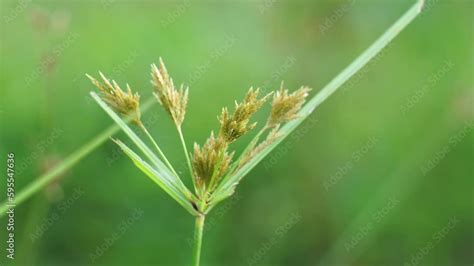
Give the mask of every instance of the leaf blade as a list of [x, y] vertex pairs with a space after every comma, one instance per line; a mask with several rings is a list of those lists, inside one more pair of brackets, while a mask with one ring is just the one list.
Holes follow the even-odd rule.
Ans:
[[148, 176], [151, 180], [157, 184], [176, 201], [193, 215], [198, 215], [197, 211], [193, 207], [189, 199], [185, 196], [173, 186], [169, 184], [169, 180], [165, 178], [161, 175], [151, 166], [142, 159], [135, 152], [122, 142], [119, 140], [113, 140], [124, 152], [132, 161], [138, 169], [139, 169]]
[[322, 89], [306, 104], [302, 108], [298, 113], [298, 118], [285, 124], [279, 132], [280, 138], [257, 154], [243, 167], [234, 174], [224, 178], [222, 183], [218, 187], [214, 193], [215, 197], [211, 201], [211, 206], [231, 195], [232, 195], [234, 188], [249, 171], [251, 170], [280, 143], [318, 107], [322, 103], [356, 73], [361, 69], [398, 35], [408, 24], [420, 14], [424, 4], [424, 0], [419, 0], [388, 29], [370, 46], [344, 69]]

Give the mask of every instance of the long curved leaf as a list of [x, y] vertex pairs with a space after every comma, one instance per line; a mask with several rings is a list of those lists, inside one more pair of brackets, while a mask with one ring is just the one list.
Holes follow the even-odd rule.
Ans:
[[129, 147], [119, 140], [114, 140], [139, 169], [147, 175], [151, 180], [157, 184], [167, 193], [181, 205], [193, 215], [198, 215], [197, 211], [193, 207], [188, 198], [179, 191], [171, 184], [170, 184], [168, 179], [163, 177], [162, 175], [151, 166], [143, 160], [134, 152]]
[[285, 124], [279, 132], [280, 138], [257, 154], [245, 165], [234, 173], [224, 178], [223, 181], [216, 190], [210, 204], [210, 209], [218, 202], [233, 194], [235, 187], [248, 172], [249, 172], [299, 125], [322, 103], [348, 80], [361, 69], [389, 43], [421, 12], [424, 2], [423, 0], [419, 0], [380, 37], [347, 67], [312, 98], [299, 112], [299, 118]]

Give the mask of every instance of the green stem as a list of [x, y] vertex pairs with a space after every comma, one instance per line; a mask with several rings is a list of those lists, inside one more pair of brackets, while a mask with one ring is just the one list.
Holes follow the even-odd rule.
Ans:
[[198, 190], [193, 176], [194, 176], [193, 174], [191, 162], [189, 156], [188, 149], [187, 151], [186, 145], [182, 131], [181, 127], [177, 125], [176, 125], [179, 135], [180, 139], [185, 155], [192, 182], [195, 189], [195, 192], [198, 193]]
[[167, 158], [158, 145], [145, 126], [141, 123], [140, 122], [139, 127], [142, 129], [153, 144], [156, 149], [161, 157], [165, 162], [167, 166], [168, 166], [175, 176], [179, 178], [178, 174], [177, 173]]
[[193, 261], [193, 266], [199, 266], [200, 264], [200, 258], [202, 242], [203, 233], [205, 217], [205, 216], [201, 214], [196, 217], [195, 225], [194, 240]]
[[[17, 206], [41, 190], [57, 176], [64, 173], [108, 139], [112, 135], [119, 131], [120, 127], [118, 125], [114, 124], [101, 133], [64, 159], [62, 162], [49, 171], [36, 178], [23, 189], [16, 194], [15, 199], [15, 205]], [[149, 98], [142, 107], [142, 113], [146, 112], [155, 102], [154, 98]], [[0, 218], [5, 214], [9, 207], [7, 201], [5, 201], [0, 204]], [[130, 122], [130, 119], [126, 120]]]
[[[78, 162], [84, 157], [91, 152], [111, 136], [119, 130], [119, 128], [116, 124], [107, 129], [99, 135], [66, 158], [65, 160], [50, 171], [36, 178], [23, 189], [15, 195], [15, 204], [17, 206], [30, 197], [36, 193], [40, 191], [48, 184], [53, 181], [55, 177], [63, 173], [67, 170], [73, 166]], [[4, 201], [0, 206], [0, 217], [4, 216], [8, 208], [8, 202]]]

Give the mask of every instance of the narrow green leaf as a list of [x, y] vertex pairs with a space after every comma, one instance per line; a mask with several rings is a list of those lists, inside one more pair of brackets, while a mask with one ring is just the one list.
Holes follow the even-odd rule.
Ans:
[[424, 1], [419, 0], [379, 38], [367, 49], [311, 99], [299, 112], [299, 118], [285, 124], [279, 132], [280, 138], [270, 145], [261, 151], [255, 156], [245, 165], [234, 173], [232, 173], [224, 178], [222, 182], [216, 190], [210, 204], [211, 207], [218, 202], [233, 194], [235, 187], [248, 172], [249, 172], [299, 125], [322, 103], [348, 80], [361, 69], [389, 43], [421, 12]]
[[172, 185], [168, 179], [163, 177], [160, 173], [142, 159], [126, 145], [119, 140], [114, 140], [131, 160], [133, 161], [136, 166], [148, 176], [151, 180], [157, 184], [167, 193], [194, 216], [198, 214], [192, 205], [187, 197], [186, 197]]
[[94, 99], [119, 126], [128, 136], [141, 151], [151, 162], [155, 167], [159, 174], [168, 180], [170, 184], [179, 190], [183, 194], [191, 200], [192, 194], [183, 183], [180, 178], [175, 176], [170, 170], [150, 149], [134, 132], [121, 117], [114, 112], [94, 91], [90, 93]]

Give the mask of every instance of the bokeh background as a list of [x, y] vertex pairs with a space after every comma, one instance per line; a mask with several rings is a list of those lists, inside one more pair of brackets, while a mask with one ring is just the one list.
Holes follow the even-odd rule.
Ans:
[[[235, 197], [222, 204], [207, 219], [203, 247], [202, 265], [473, 265], [473, 194], [473, 1], [427, 1], [427, 9], [391, 45], [314, 112], [310, 118], [244, 179]], [[291, 91], [304, 84], [313, 88], [312, 97], [410, 7], [414, 1], [298, 1], [276, 0], [248, 1], [164, 1], [138, 0], [68, 1], [2, 0], [1, 5], [1, 75], [0, 79], [1, 157], [3, 163], [9, 150], [16, 154], [16, 184], [17, 192], [111, 125], [112, 121], [89, 97], [88, 92], [94, 89], [84, 74], [97, 75], [99, 70], [122, 84], [128, 83], [146, 99], [151, 97], [150, 64], [163, 57], [175, 82], [190, 85], [190, 101], [184, 129], [189, 148], [195, 141], [201, 144], [218, 125], [216, 117], [223, 106], [232, 106], [235, 99], [240, 99], [251, 85], [271, 90], [279, 87], [281, 79]], [[41, 192], [16, 208], [16, 265], [186, 265], [190, 260], [194, 219], [132, 165], [111, 141], [107, 141]], [[189, 180], [175, 129], [164, 111], [156, 104], [144, 116], [157, 140], [189, 184]], [[6, 218], [1, 217], [1, 260], [12, 265], [5, 257]], [[250, 138], [245, 138], [233, 147], [240, 151]], [[5, 178], [1, 178], [1, 200], [5, 200]], [[255, 119], [263, 121], [267, 108]], [[120, 132], [116, 137], [127, 140]]]

